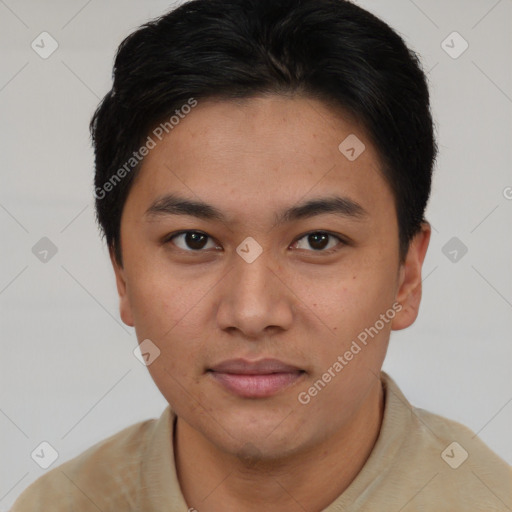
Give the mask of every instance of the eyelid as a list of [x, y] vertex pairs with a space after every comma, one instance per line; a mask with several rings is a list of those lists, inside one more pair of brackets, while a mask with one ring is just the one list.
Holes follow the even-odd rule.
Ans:
[[[319, 230], [311, 230], [307, 232], [296, 237], [295, 241], [290, 245], [293, 245], [303, 238], [313, 234], [325, 234], [338, 240], [339, 244], [332, 248], [325, 250], [306, 250], [306, 252], [320, 254], [330, 254], [340, 249], [340, 246], [349, 245], [350, 243], [349, 239], [339, 234], [334, 233], [328, 230], [317, 229]], [[298, 250], [303, 250], [302, 248]]]
[[[173, 238], [190, 233], [200, 234], [206, 236], [209, 240], [214, 242], [218, 246], [220, 246], [219, 242], [213, 237], [207, 233], [203, 231], [195, 229], [190, 229], [188, 230], [183, 230], [175, 232], [165, 236], [162, 241], [162, 244], [165, 245], [171, 242]], [[196, 253], [207, 252], [201, 249], [202, 250], [183, 249], [173, 244], [179, 250], [190, 253]]]

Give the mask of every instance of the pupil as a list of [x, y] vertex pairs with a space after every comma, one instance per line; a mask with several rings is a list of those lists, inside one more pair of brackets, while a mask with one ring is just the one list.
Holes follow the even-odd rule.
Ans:
[[193, 249], [201, 249], [204, 247], [206, 238], [205, 235], [198, 233], [187, 233], [186, 235], [186, 239], [185, 239], [188, 246]]
[[308, 236], [308, 241], [310, 245], [313, 249], [318, 250], [323, 249], [327, 244], [328, 239], [328, 235], [326, 234], [312, 234]]

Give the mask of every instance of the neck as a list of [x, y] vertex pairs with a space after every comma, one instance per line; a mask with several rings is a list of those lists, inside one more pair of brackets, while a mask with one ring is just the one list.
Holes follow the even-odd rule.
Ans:
[[368, 394], [365, 401], [347, 427], [306, 451], [299, 452], [282, 460], [258, 461], [249, 464], [218, 449], [197, 431], [178, 417], [176, 424], [174, 444], [177, 473], [183, 495], [190, 509], [200, 512], [252, 512], [277, 509], [281, 512], [296, 512], [306, 510], [321, 511], [344, 492], [363, 467], [371, 452], [379, 434], [383, 416], [384, 398], [381, 383], [379, 379]]

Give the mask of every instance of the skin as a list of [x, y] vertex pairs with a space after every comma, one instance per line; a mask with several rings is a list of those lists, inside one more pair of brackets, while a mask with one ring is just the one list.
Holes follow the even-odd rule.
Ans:
[[[147, 155], [127, 199], [121, 221], [122, 268], [111, 254], [120, 300], [121, 317], [127, 325], [134, 326], [139, 342], [147, 338], [160, 348], [160, 356], [148, 366], [151, 376], [178, 416], [174, 443], [178, 476], [186, 503], [200, 512], [281, 510], [286, 511], [320, 511], [341, 494], [360, 471], [377, 440], [385, 401], [379, 377], [391, 331], [406, 328], [416, 320], [421, 297], [421, 270], [430, 237], [430, 226], [426, 222], [411, 244], [404, 263], [399, 263], [398, 227], [392, 192], [380, 172], [379, 156], [363, 130], [353, 119], [313, 99], [272, 95], [236, 101], [202, 101]], [[275, 358], [305, 370], [299, 381], [267, 398], [244, 398], [228, 392], [205, 370], [233, 357], [252, 360]], [[309, 389], [343, 355], [360, 332], [371, 326], [397, 301], [403, 308], [307, 405], [298, 402], [298, 394]], [[334, 194], [349, 198], [363, 207], [367, 215], [357, 218], [326, 213], [275, 225], [278, 212], [314, 198], [329, 197]], [[183, 215], [144, 215], [155, 200], [169, 193], [210, 204], [227, 216], [224, 222]], [[355, 134], [367, 147], [355, 161], [349, 161], [337, 147], [350, 134]], [[248, 264], [235, 250], [250, 235], [264, 250], [256, 260]], [[208, 235], [199, 251], [188, 246], [184, 236], [169, 237], [182, 230], [199, 231]], [[315, 250], [306, 235], [325, 230], [347, 241], [329, 237], [326, 249]]]

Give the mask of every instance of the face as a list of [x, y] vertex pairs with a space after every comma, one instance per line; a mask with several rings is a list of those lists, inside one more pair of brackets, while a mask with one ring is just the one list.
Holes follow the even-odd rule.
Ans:
[[[114, 263], [123, 321], [135, 328], [139, 342], [149, 339], [161, 352], [148, 368], [155, 382], [180, 419], [218, 448], [238, 456], [255, 449], [264, 457], [277, 457], [304, 450], [349, 425], [375, 383], [384, 358], [391, 329], [403, 329], [415, 320], [421, 292], [421, 266], [428, 241], [428, 229], [424, 230], [410, 248], [405, 264], [399, 265], [398, 226], [392, 193], [380, 172], [378, 154], [359, 125], [314, 99], [269, 96], [238, 101], [202, 101], [147, 155], [125, 203], [121, 223], [122, 268]], [[356, 136], [355, 152], [338, 147], [348, 136]]]

